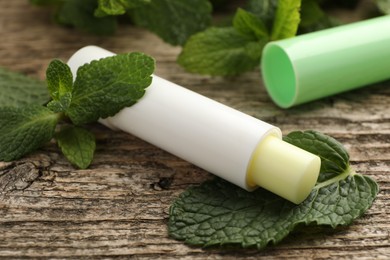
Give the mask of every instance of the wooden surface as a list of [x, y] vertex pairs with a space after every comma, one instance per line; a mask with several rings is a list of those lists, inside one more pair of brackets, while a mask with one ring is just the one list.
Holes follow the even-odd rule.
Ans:
[[87, 35], [52, 24], [49, 10], [30, 6], [26, 0], [0, 1], [0, 66], [5, 67], [44, 79], [45, 69], [51, 59], [56, 58], [67, 60], [78, 48], [91, 44], [98, 45], [115, 52], [144, 51], [157, 59], [157, 74], [237, 109], [281, 127], [284, 133], [294, 130], [316, 129], [332, 136], [343, 142], [350, 153], [353, 166], [358, 172], [373, 177], [379, 184], [381, 190], [372, 208], [352, 225], [335, 230], [325, 229], [312, 229], [295, 233], [280, 244], [263, 251], [216, 248], [203, 249], [189, 246], [168, 237], [167, 230], [168, 213], [171, 202], [189, 186], [198, 184], [212, 176], [208, 173], [157, 148], [128, 134], [111, 131], [97, 124], [90, 127], [97, 134], [98, 146], [95, 158], [90, 168], [86, 170], [76, 170], [65, 160], [54, 143], [50, 143], [42, 149], [21, 160], [9, 163], [0, 162], [0, 258], [99, 258], [130, 257], [144, 259], [164, 258], [169, 259], [220, 259], [291, 258], [314, 259], [336, 258], [373, 259], [390, 259], [390, 171], [390, 83], [384, 83], [328, 98], [287, 110], [280, 109], [271, 102], [262, 85], [258, 70], [235, 78], [224, 79], [187, 74], [174, 61], [181, 48], [169, 46], [148, 31], [123, 25], [115, 36], [104, 38]]

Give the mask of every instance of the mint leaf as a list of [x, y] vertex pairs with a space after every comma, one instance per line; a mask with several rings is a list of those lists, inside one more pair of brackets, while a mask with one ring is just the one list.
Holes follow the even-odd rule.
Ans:
[[9, 161], [17, 159], [30, 152], [40, 147], [51, 139], [54, 133], [55, 127], [59, 119], [59, 115], [42, 106], [36, 105], [27, 105], [29, 106], [17, 107], [0, 107], [0, 160]]
[[272, 30], [271, 39], [273, 40], [277, 40], [281, 39], [288, 38], [295, 36], [299, 25], [300, 19], [300, 12], [301, 0], [292, 0], [290, 1], [278, 1], [278, 5], [273, 26]]
[[[210, 28], [202, 32], [196, 34], [189, 38], [178, 58], [178, 63], [188, 71], [194, 73], [225, 76], [239, 74], [257, 67], [260, 61], [262, 50], [266, 43], [271, 40], [281, 39], [294, 36], [298, 28], [300, 15], [299, 11], [301, 0], [287, 1], [277, 1], [269, 0], [267, 1], [253, 0], [249, 2], [248, 12], [239, 8], [233, 20], [233, 27], [221, 28]], [[270, 37], [270, 29], [272, 26], [272, 32]]]
[[255, 15], [240, 8], [239, 8], [236, 13], [233, 20], [233, 26], [236, 30], [245, 35], [249, 35], [247, 36], [252, 37], [255, 39], [260, 39], [268, 37], [268, 30], [262, 21], [257, 17]]
[[[143, 96], [146, 87], [151, 84], [154, 67], [154, 59], [142, 53], [131, 53], [110, 57], [84, 65], [78, 69], [76, 79], [74, 83], [70, 68], [59, 60], [54, 60], [50, 63], [46, 72], [47, 78], [47, 87], [50, 92], [45, 91], [45, 101], [49, 99], [49, 92], [52, 98], [46, 107], [34, 104], [17, 107], [13, 106], [36, 101], [36, 96], [32, 93], [36, 92], [33, 86], [45, 86], [41, 82], [33, 80], [23, 76], [0, 69], [0, 87], [2, 91], [0, 110], [0, 160], [8, 161], [17, 159], [41, 146], [53, 137], [58, 120], [68, 117], [75, 124], [82, 124], [95, 121], [100, 118], [113, 115], [126, 106], [130, 106]], [[80, 168], [86, 168], [91, 163], [96, 145], [94, 136], [86, 130], [75, 126], [70, 126], [62, 129], [56, 136], [59, 146], [70, 162]], [[16, 93], [15, 98], [9, 93]], [[24, 100], [25, 97], [32, 100]]]
[[53, 100], [46, 106], [55, 112], [62, 112], [66, 110], [69, 106], [71, 101], [71, 94], [73, 86], [73, 77], [70, 69], [68, 65], [59, 60], [53, 60], [49, 65], [46, 71], [46, 78], [49, 92]]
[[189, 37], [194, 34], [205, 29], [211, 23], [211, 5], [208, 0], [194, 0], [190, 1], [176, 0], [151, 0], [149, 4], [131, 10], [130, 14], [136, 24], [144, 27], [157, 34], [165, 41], [174, 45], [183, 45]]
[[94, 152], [96, 147], [95, 142], [95, 138], [93, 134], [85, 129], [77, 127], [71, 126], [63, 129], [55, 135], [58, 144], [66, 158], [73, 164], [82, 169], [87, 168], [90, 164], [93, 158]]
[[[170, 236], [193, 245], [209, 246], [231, 244], [236, 244], [246, 247], [254, 246], [260, 249], [270, 244], [278, 243], [296, 228], [306, 225], [326, 225], [334, 228], [338, 226], [351, 224], [353, 220], [361, 216], [372, 204], [378, 192], [378, 185], [371, 178], [355, 173], [348, 164], [347, 168], [343, 170], [345, 164], [338, 160], [337, 165], [341, 163], [338, 175], [329, 175], [317, 184], [307, 199], [298, 206], [271, 193], [261, 188], [253, 192], [248, 192], [220, 179], [204, 183], [197, 187], [193, 187], [184, 192], [171, 206], [168, 226]], [[287, 136], [292, 144], [306, 147], [319, 145], [316, 150], [321, 157], [324, 164], [324, 159], [328, 155], [345, 159], [346, 152], [340, 143], [336, 143], [334, 139], [315, 132], [311, 131], [302, 133], [292, 133]], [[320, 175], [327, 174], [321, 169]], [[337, 157], [337, 151], [341, 152]], [[335, 143], [338, 147], [334, 147]]]
[[132, 105], [144, 95], [145, 90], [151, 83], [152, 79], [151, 75], [154, 70], [154, 59], [142, 53], [131, 53], [129, 54], [122, 54], [102, 59], [98, 61], [94, 61], [79, 68], [77, 72], [77, 76], [73, 88], [71, 104], [66, 112], [74, 124], [78, 125], [96, 121], [100, 118], [105, 118], [109, 116], [113, 116], [123, 108]]
[[196, 34], [188, 40], [178, 58], [178, 63], [188, 71], [202, 74], [219, 75], [235, 75], [252, 69], [258, 66], [262, 49], [266, 41], [256, 40], [251, 37], [238, 32], [235, 28], [230, 27], [224, 28], [216, 28], [212, 27], [204, 31]]
[[29, 77], [23, 75], [15, 72], [13, 72], [0, 68], [0, 106], [20, 106], [30, 104], [43, 104], [50, 100], [50, 97], [46, 87], [45, 83], [36, 79]]
[[125, 14], [128, 9], [137, 7], [144, 4], [149, 3], [150, 3], [150, 0], [98, 0], [98, 7], [95, 11], [95, 16], [100, 17], [106, 16], [109, 15], [121, 15]]
[[97, 0], [68, 0], [63, 2], [58, 11], [57, 16], [57, 20], [60, 24], [73, 26], [82, 30], [92, 33], [100, 35], [108, 35], [114, 33], [116, 29], [117, 23], [115, 17], [108, 16], [104, 17], [95, 17], [94, 14], [95, 10], [97, 7]]

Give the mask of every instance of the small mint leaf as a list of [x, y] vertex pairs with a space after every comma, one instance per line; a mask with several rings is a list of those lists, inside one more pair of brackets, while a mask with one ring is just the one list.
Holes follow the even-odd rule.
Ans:
[[59, 119], [59, 115], [42, 106], [36, 105], [27, 105], [29, 106], [17, 107], [4, 107], [0, 108], [0, 160], [9, 161], [17, 159], [30, 152], [40, 147], [52, 138], [57, 123]]
[[96, 121], [100, 118], [104, 118], [114, 115], [125, 107], [132, 105], [144, 95], [145, 89], [151, 84], [152, 78], [151, 76], [154, 70], [154, 59], [142, 53], [130, 53], [128, 54], [122, 54], [102, 59], [98, 61], [94, 61], [79, 68], [77, 74], [72, 95], [72, 100], [67, 113], [74, 124], [78, 125]]
[[264, 24], [258, 17], [251, 13], [239, 8], [236, 13], [233, 20], [233, 27], [238, 31], [243, 34], [253, 38], [256, 39], [268, 38], [269, 36], [268, 30]]
[[293, 0], [289, 1], [278, 1], [278, 5], [274, 22], [271, 35], [271, 40], [276, 40], [288, 38], [295, 36], [300, 22], [300, 12], [301, 0]]
[[174, 45], [181, 45], [185, 43], [190, 36], [200, 31], [202, 31], [210, 24], [212, 7], [208, 0], [194, 0], [190, 1], [176, 0], [151, 0], [149, 4], [138, 7], [130, 10], [130, 14], [135, 23], [146, 28], [160, 36], [165, 41]]
[[82, 169], [84, 169], [88, 167], [92, 161], [94, 153], [96, 147], [95, 142], [95, 138], [93, 134], [85, 129], [79, 127], [75, 127], [67, 127], [58, 132], [55, 137], [60, 148], [67, 159], [73, 164]]
[[68, 94], [72, 92], [73, 82], [73, 77], [69, 66], [61, 61], [56, 59], [56, 60], [51, 61], [46, 71], [46, 79], [49, 92], [53, 100], [60, 101], [61, 97]]
[[[378, 185], [369, 177], [354, 173], [349, 166], [345, 169], [339, 168], [338, 175], [334, 176], [329, 175], [316, 185], [307, 199], [300, 204], [296, 205], [270, 192], [260, 188], [252, 192], [248, 192], [236, 186], [218, 178], [213, 181], [206, 182], [197, 187], [193, 187], [183, 192], [170, 208], [170, 216], [168, 225], [169, 233], [172, 237], [193, 245], [207, 246], [231, 244], [236, 244], [246, 247], [254, 246], [260, 249], [270, 244], [278, 243], [297, 227], [304, 225], [326, 225], [334, 228], [340, 225], [348, 225], [363, 214], [372, 204], [379, 190]], [[290, 143], [301, 145], [305, 147], [314, 146], [320, 146], [317, 150], [318, 154], [322, 159], [322, 164], [328, 153], [333, 158], [338, 158], [330, 151], [335, 149], [334, 139], [313, 131], [289, 133]], [[325, 173], [321, 171], [320, 176]], [[325, 148], [328, 144], [329, 148]]]
[[259, 65], [260, 58], [262, 49], [265, 45], [265, 41], [257, 41], [252, 38], [240, 33], [234, 28], [230, 27], [224, 28], [214, 28], [212, 27], [204, 31], [194, 35], [188, 40], [178, 58], [178, 63], [188, 71], [202, 74], [219, 75], [234, 75], [251, 70]]
[[50, 97], [45, 82], [14, 72], [13, 72], [0, 68], [0, 106], [21, 106], [31, 104], [43, 104], [50, 100]]

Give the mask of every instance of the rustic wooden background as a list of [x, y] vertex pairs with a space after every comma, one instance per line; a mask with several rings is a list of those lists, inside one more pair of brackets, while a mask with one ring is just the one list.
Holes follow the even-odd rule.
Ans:
[[118, 33], [112, 37], [96, 37], [54, 25], [49, 10], [30, 6], [26, 0], [0, 1], [0, 66], [5, 67], [44, 79], [45, 69], [51, 59], [56, 58], [67, 60], [78, 48], [91, 44], [98, 45], [115, 52], [142, 51], [156, 57], [158, 75], [254, 116], [281, 127], [284, 133], [296, 130], [314, 129], [330, 135], [343, 142], [350, 153], [353, 166], [358, 172], [373, 177], [379, 184], [381, 190], [372, 208], [352, 225], [334, 230], [326, 229], [312, 229], [294, 234], [277, 246], [261, 251], [253, 249], [198, 248], [189, 246], [168, 237], [167, 230], [168, 212], [171, 202], [189, 186], [198, 184], [212, 176], [208, 173], [145, 142], [127, 134], [111, 131], [97, 124], [90, 127], [98, 135], [98, 146], [95, 159], [88, 170], [75, 170], [62, 156], [53, 142], [42, 149], [21, 160], [8, 163], [0, 162], [0, 258], [99, 258], [130, 257], [144, 259], [148, 258], [213, 259], [295, 258], [310, 259], [341, 258], [372, 259], [390, 259], [390, 171], [390, 82], [384, 83], [328, 98], [287, 110], [280, 109], [271, 102], [262, 85], [258, 70], [239, 77], [226, 79], [187, 74], [174, 61], [180, 49], [166, 44], [154, 35], [142, 29], [125, 26], [120, 27]]

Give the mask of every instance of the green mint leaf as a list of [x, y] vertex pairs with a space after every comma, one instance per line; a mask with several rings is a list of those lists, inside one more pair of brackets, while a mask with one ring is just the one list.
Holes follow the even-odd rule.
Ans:
[[70, 69], [68, 65], [59, 60], [54, 60], [50, 62], [50, 63], [46, 71], [46, 78], [49, 91], [51, 96], [53, 100], [59, 100], [61, 96], [72, 92], [73, 82], [73, 77]]
[[202, 74], [217, 75], [223, 76], [236, 75], [253, 69], [257, 67], [259, 63], [263, 47], [269, 40], [269, 34], [276, 10], [277, 0], [253, 0], [249, 2], [248, 11], [239, 8], [233, 19], [233, 27], [219, 28], [210, 28], [202, 32], [196, 34], [189, 38], [177, 60], [180, 65], [190, 72]]
[[59, 9], [57, 15], [57, 20], [60, 24], [73, 26], [84, 31], [100, 35], [108, 35], [114, 33], [117, 25], [116, 18], [111, 16], [101, 17], [95, 17], [94, 13], [97, 6], [97, 0], [68, 0], [63, 2], [63, 5]]
[[236, 13], [233, 20], [233, 26], [236, 30], [245, 35], [249, 35], [247, 36], [252, 37], [255, 39], [259, 39], [266, 38], [269, 36], [268, 30], [264, 24], [258, 17], [251, 13], [239, 8]]
[[51, 96], [53, 100], [46, 106], [55, 112], [64, 112], [69, 107], [71, 100], [71, 94], [73, 87], [73, 77], [70, 69], [68, 65], [59, 60], [53, 60], [49, 65], [46, 71], [46, 78], [49, 91]]
[[43, 104], [50, 100], [50, 97], [45, 83], [36, 79], [29, 77], [23, 75], [15, 72], [13, 72], [0, 68], [0, 106], [20, 106], [30, 104]]
[[95, 138], [93, 134], [85, 129], [78, 127], [71, 126], [63, 129], [55, 135], [58, 144], [66, 158], [73, 164], [82, 169], [84, 169], [88, 167], [92, 161], [94, 153], [96, 146], [95, 142]]
[[126, 106], [131, 106], [144, 95], [145, 90], [151, 83], [152, 79], [151, 75], [154, 70], [154, 59], [142, 53], [130, 53], [128, 54], [122, 54], [102, 59], [98, 61], [94, 61], [79, 68], [77, 72], [77, 76], [74, 85], [71, 104], [66, 112], [74, 124], [78, 125], [96, 121], [100, 118], [104, 118], [114, 115]]
[[262, 49], [267, 41], [257, 41], [250, 37], [239, 32], [234, 28], [230, 27], [224, 28], [214, 28], [212, 27], [204, 31], [193, 35], [187, 42], [178, 58], [178, 63], [188, 71], [202, 74], [219, 75], [234, 75], [251, 70], [259, 65], [260, 58]]
[[133, 8], [140, 6], [144, 4], [150, 3], [150, 0], [98, 0], [98, 7], [95, 11], [95, 16], [99, 17], [103, 17], [109, 15], [121, 15], [125, 14], [128, 9]]
[[211, 5], [208, 0], [194, 0], [190, 1], [176, 0], [151, 0], [150, 4], [141, 6], [141, 7], [130, 10], [130, 14], [135, 23], [146, 28], [160, 36], [165, 41], [174, 45], [181, 45], [185, 43], [190, 36], [205, 29], [211, 23]]
[[271, 39], [273, 40], [277, 40], [281, 39], [288, 38], [295, 36], [300, 22], [300, 12], [301, 0], [293, 0], [289, 1], [279, 1], [272, 30]]
[[30, 152], [40, 147], [52, 138], [57, 123], [59, 119], [59, 114], [56, 114], [44, 107], [39, 105], [27, 105], [29, 106], [17, 107], [4, 107], [0, 108], [0, 160], [9, 161], [17, 159]]
[[169, 234], [173, 237], [192, 245], [207, 246], [233, 244], [237, 244], [243, 247], [250, 247], [255, 246], [259, 249], [263, 248], [270, 244], [277, 244], [298, 226], [302, 225], [327, 225], [333, 227], [350, 224], [356, 218], [361, 216], [371, 205], [378, 191], [377, 185], [371, 178], [360, 175], [346, 177], [346, 179], [323, 188], [314, 190], [307, 200], [298, 206], [264, 190], [259, 190], [249, 193], [231, 184], [219, 179], [214, 181], [204, 183], [198, 187], [188, 189], [174, 202], [170, 209]]
[[[372, 204], [379, 190], [378, 186], [372, 178], [354, 173], [348, 165], [347, 169], [341, 169], [338, 175], [319, 181], [307, 199], [298, 206], [272, 193], [260, 188], [253, 192], [248, 192], [234, 185], [220, 179], [203, 183], [197, 187], [192, 187], [180, 195], [170, 208], [170, 216], [168, 226], [170, 236], [193, 245], [207, 246], [231, 244], [237, 244], [243, 247], [250, 247], [254, 246], [260, 249], [270, 244], [278, 243], [297, 227], [302, 228], [302, 225], [326, 225], [334, 228], [338, 226], [351, 224], [353, 220], [361, 216]], [[294, 132], [289, 140], [293, 144], [308, 147], [308, 139], [314, 145], [323, 144], [317, 149], [323, 161], [327, 155], [335, 156], [334, 139], [315, 132], [317, 139], [314, 143], [312, 139], [314, 131], [300, 133], [301, 139]], [[346, 152], [338, 142], [341, 158]], [[320, 175], [324, 174], [322, 168]]]

